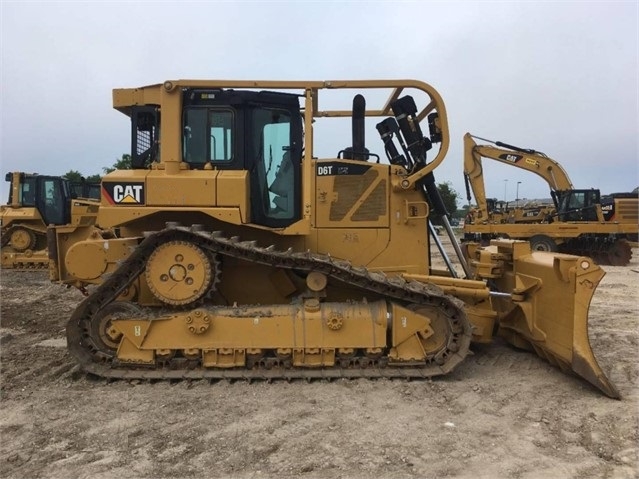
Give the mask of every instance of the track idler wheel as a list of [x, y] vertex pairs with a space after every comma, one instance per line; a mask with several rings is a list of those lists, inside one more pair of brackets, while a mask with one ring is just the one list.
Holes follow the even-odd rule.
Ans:
[[413, 305], [409, 309], [429, 318], [430, 322], [430, 327], [433, 333], [421, 339], [422, 347], [427, 361], [433, 361], [438, 364], [443, 364], [446, 359], [446, 355], [457, 351], [459, 347], [455, 340], [454, 336], [459, 336], [463, 331], [462, 325], [452, 322], [440, 309], [431, 306]]
[[96, 313], [91, 321], [91, 337], [97, 349], [108, 356], [114, 356], [118, 348], [121, 339], [121, 335], [112, 325], [112, 321], [118, 319], [129, 319], [142, 316], [142, 310], [132, 303], [121, 301], [123, 302], [114, 302], [107, 305]]
[[162, 302], [170, 305], [181, 306], [193, 303], [201, 298], [213, 288], [218, 279], [218, 264], [214, 257], [195, 244], [184, 241], [171, 241], [161, 245], [154, 250], [147, 262], [145, 276], [146, 281], [153, 295]]
[[18, 228], [11, 232], [10, 239], [10, 244], [13, 249], [19, 252], [22, 252], [31, 249], [35, 249], [36, 243], [36, 239], [35, 234], [31, 231], [27, 229], [23, 228]]

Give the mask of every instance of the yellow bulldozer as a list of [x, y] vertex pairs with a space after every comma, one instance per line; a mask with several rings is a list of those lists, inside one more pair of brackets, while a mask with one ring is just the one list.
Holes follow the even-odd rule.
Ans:
[[[88, 295], [72, 314], [67, 326], [68, 348], [85, 372], [108, 378], [170, 379], [175, 378], [428, 378], [450, 373], [470, 352], [471, 342], [489, 343], [497, 333], [515, 346], [533, 350], [565, 371], [578, 374], [612, 398], [620, 396], [595, 359], [588, 338], [588, 306], [603, 272], [589, 257], [531, 251], [528, 242], [498, 239], [486, 247], [469, 247], [472, 259], [468, 263], [455, 239], [432, 172], [443, 162], [449, 146], [448, 120], [443, 99], [431, 85], [415, 80], [311, 81], [247, 81], [177, 80], [136, 88], [114, 89], [113, 106], [132, 121], [132, 170], [117, 170], [103, 177], [98, 223], [117, 232], [117, 238], [105, 238], [93, 228], [49, 228], [50, 279], [81, 288]], [[458, 270], [437, 235], [431, 219], [440, 216], [461, 265]], [[350, 135], [340, 141], [336, 137], [346, 119]], [[367, 128], [378, 137], [374, 144], [365, 142]], [[436, 267], [437, 249], [444, 260]]]
[[65, 225], [86, 226], [94, 223], [99, 205], [100, 195], [100, 184], [84, 182], [74, 183], [63, 177], [20, 172], [6, 173], [5, 180], [10, 183], [9, 199], [6, 205], [0, 206], [1, 244], [2, 269], [27, 270], [39, 269], [47, 271], [48, 266], [47, 240], [46, 233], [48, 225]]
[[[529, 241], [533, 250], [546, 251], [557, 251], [590, 256], [602, 265], [627, 266], [632, 256], [632, 247], [637, 245], [639, 230], [639, 196], [635, 193], [619, 193], [603, 196], [598, 189], [575, 189], [565, 169], [557, 162], [542, 152], [476, 137], [468, 133], [464, 137], [464, 173], [469, 203], [473, 191], [478, 207], [471, 210], [464, 224], [464, 241], [488, 243], [493, 238], [504, 237]], [[497, 208], [494, 201], [486, 198], [482, 158], [486, 158], [536, 174], [548, 183], [553, 204], [529, 208], [515, 206]], [[475, 139], [495, 144], [476, 144]]]

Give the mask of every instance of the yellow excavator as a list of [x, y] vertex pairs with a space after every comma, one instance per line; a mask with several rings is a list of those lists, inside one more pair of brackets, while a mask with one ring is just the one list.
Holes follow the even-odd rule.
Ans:
[[[469, 246], [471, 261], [466, 262], [452, 230], [432, 172], [444, 161], [449, 145], [448, 121], [443, 99], [431, 85], [416, 80], [284, 81], [173, 80], [148, 86], [113, 90], [113, 106], [132, 120], [132, 170], [117, 170], [103, 177], [98, 223], [117, 232], [117, 238], [104, 238], [97, 229], [53, 227], [48, 230], [51, 280], [83, 289], [86, 295], [67, 323], [67, 347], [85, 372], [107, 378], [176, 379], [183, 378], [425, 378], [448, 374], [470, 354], [471, 342], [488, 343], [498, 334], [517, 347], [531, 349], [564, 371], [576, 373], [612, 398], [620, 395], [598, 364], [588, 340], [588, 306], [604, 272], [590, 258], [532, 251], [527, 241], [495, 240], [488, 247]], [[458, 271], [439, 239], [430, 218], [440, 216], [464, 271]], [[339, 120], [350, 119], [349, 136], [338, 143]], [[366, 128], [374, 126], [379, 136], [374, 146], [365, 142]], [[336, 124], [324, 138], [316, 138], [320, 122]], [[435, 267], [436, 249], [444, 260]], [[333, 152], [319, 157], [320, 146]]]
[[46, 248], [46, 233], [48, 225], [77, 225], [85, 226], [93, 223], [97, 215], [100, 197], [100, 184], [84, 182], [74, 183], [63, 177], [19, 172], [6, 173], [5, 179], [10, 185], [8, 204], [0, 206], [1, 248], [2, 260], [1, 265], [3, 269], [26, 270], [40, 269], [45, 271], [48, 267], [48, 254]]
[[[479, 138], [467, 133], [464, 137], [464, 173], [469, 203], [472, 189], [477, 204], [476, 208], [471, 210], [464, 224], [464, 241], [488, 243], [492, 238], [503, 237], [530, 241], [533, 251], [555, 251], [590, 256], [600, 264], [619, 266], [628, 265], [632, 255], [632, 247], [637, 245], [639, 229], [639, 195], [631, 193], [619, 193], [602, 197], [598, 189], [575, 189], [567, 173], [559, 163], [541, 152]], [[544, 179], [549, 186], [554, 205], [531, 208], [494, 208], [495, 202], [486, 198], [482, 158], [486, 158], [534, 173]], [[478, 145], [475, 139], [492, 143], [496, 146], [486, 144]]]

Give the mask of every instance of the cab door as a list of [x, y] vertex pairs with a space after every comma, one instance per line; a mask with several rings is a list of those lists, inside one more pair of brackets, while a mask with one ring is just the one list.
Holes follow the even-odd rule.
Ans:
[[67, 182], [60, 178], [52, 177], [43, 177], [38, 179], [38, 189], [36, 203], [46, 225], [63, 225], [70, 222], [70, 205], [69, 201], [70, 195]]

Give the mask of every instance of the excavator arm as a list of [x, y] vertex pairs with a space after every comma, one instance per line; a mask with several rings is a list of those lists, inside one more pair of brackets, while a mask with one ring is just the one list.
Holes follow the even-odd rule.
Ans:
[[536, 174], [546, 181], [552, 191], [573, 190], [573, 185], [567, 173], [559, 163], [540, 152], [530, 149], [525, 149], [499, 142], [493, 142], [497, 146], [477, 145], [473, 139], [477, 138], [466, 132], [464, 139], [464, 173], [467, 183], [472, 190], [476, 200], [479, 212], [478, 218], [488, 218], [488, 209], [484, 184], [482, 158], [487, 158], [495, 160], [501, 163], [517, 167]]

